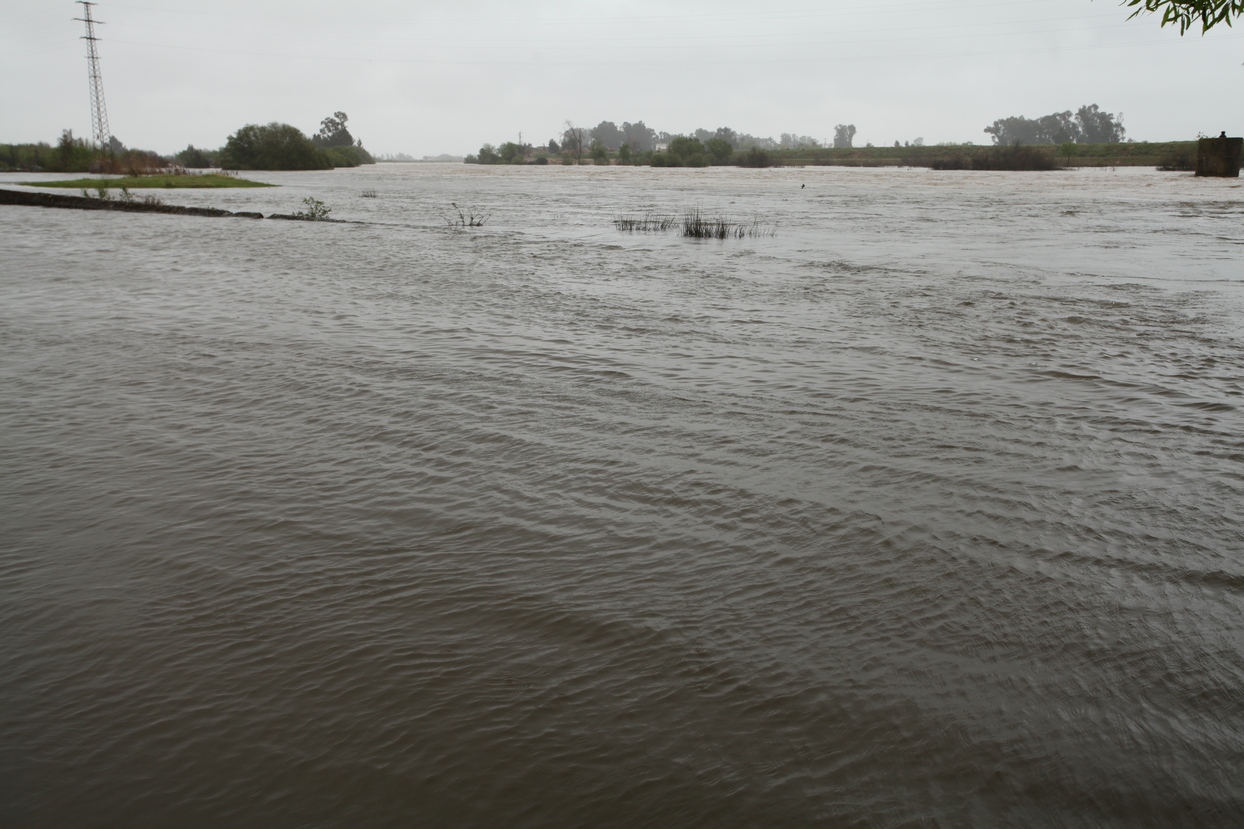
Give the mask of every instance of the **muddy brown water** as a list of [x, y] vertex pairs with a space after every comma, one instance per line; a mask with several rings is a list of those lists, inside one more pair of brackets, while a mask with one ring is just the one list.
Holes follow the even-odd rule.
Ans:
[[[347, 172], [263, 175], [281, 189], [166, 192], [169, 203], [287, 214], [312, 195], [355, 224], [328, 225], [0, 207], [0, 822], [7, 826], [474, 827], [1235, 826], [1244, 818], [1244, 188], [1144, 169], [1023, 174], [872, 170], [491, 169], [458, 165], [384, 165]], [[775, 236], [707, 242], [613, 230], [613, 217], [690, 209], [775, 227]], [[483, 229], [449, 229], [452, 203], [490, 214]]]

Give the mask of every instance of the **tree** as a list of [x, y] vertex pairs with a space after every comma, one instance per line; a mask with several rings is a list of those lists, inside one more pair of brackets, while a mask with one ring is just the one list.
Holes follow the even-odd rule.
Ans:
[[803, 136], [791, 133], [781, 133], [778, 145], [781, 149], [798, 149], [804, 147], [816, 147], [820, 145], [814, 137], [808, 136]]
[[1101, 112], [1096, 104], [1082, 107], [1077, 111], [1075, 118], [1080, 135], [1075, 139], [1079, 143], [1119, 143], [1123, 141], [1125, 130], [1121, 122], [1122, 114], [1117, 121], [1112, 113]]
[[620, 163], [625, 165], [630, 163], [632, 159], [632, 152], [631, 147], [628, 143], [624, 143], [619, 147], [618, 156]]
[[710, 139], [705, 143], [705, 147], [711, 159], [713, 165], [722, 166], [729, 164], [733, 154], [733, 147], [729, 141], [722, 137], [715, 137]]
[[565, 121], [566, 129], [563, 135], [562, 147], [564, 151], [570, 153], [577, 163], [581, 163], [586, 146], [586, 131], [574, 125], [571, 120]]
[[504, 142], [498, 150], [499, 160], [500, 163], [509, 164], [521, 164], [525, 163], [526, 157], [526, 146], [511, 142]]
[[612, 121], [603, 121], [590, 131], [590, 137], [594, 142], [598, 142], [608, 150], [616, 151], [625, 140], [625, 136]]
[[1065, 111], [1044, 116], [1038, 119], [1038, 128], [1042, 137], [1042, 141], [1030, 143], [1058, 144], [1078, 140], [1080, 136], [1079, 124], [1074, 120], [1070, 111]]
[[1070, 111], [1054, 113], [1034, 119], [1017, 116], [997, 120], [983, 131], [992, 136], [993, 143], [1002, 146], [1017, 144], [1030, 145], [1080, 143], [1117, 143], [1123, 140], [1125, 129], [1112, 113], [1101, 112], [1097, 104], [1081, 107], [1074, 116]]
[[91, 155], [89, 148], [85, 141], [81, 139], [75, 139], [71, 129], [64, 129], [57, 146], [57, 158], [61, 169], [69, 169], [77, 157], [85, 152], [87, 156]]
[[629, 122], [624, 122], [621, 129], [624, 142], [630, 145], [631, 150], [640, 153], [651, 151], [654, 147], [657, 133], [645, 125], [643, 121], [638, 121], [633, 124]]
[[855, 125], [848, 125], [840, 124], [835, 126], [835, 132], [833, 143], [835, 148], [851, 148], [854, 135], [856, 134], [856, 129]]
[[701, 142], [697, 139], [685, 136], [677, 136], [671, 140], [666, 154], [670, 162], [669, 166], [702, 167], [709, 166], [709, 159]]
[[1125, 5], [1136, 9], [1131, 16], [1131, 19], [1145, 12], [1163, 12], [1161, 26], [1178, 24], [1182, 36], [1199, 21], [1203, 34], [1218, 24], [1232, 25], [1232, 19], [1244, 16], [1244, 0], [1126, 0]]
[[273, 122], [267, 125], [246, 125], [230, 136], [221, 152], [220, 161], [223, 168], [239, 170], [297, 170], [330, 169], [333, 165], [326, 155], [317, 149], [308, 137], [292, 125]]
[[550, 139], [547, 146], [549, 152], [553, 154], [557, 154], [561, 152], [561, 148], [555, 139]]
[[191, 144], [186, 149], [176, 154], [175, 159], [183, 166], [189, 168], [198, 169], [209, 168], [214, 166], [211, 155], [203, 150], [196, 148]]
[[354, 139], [346, 127], [348, 117], [345, 112], [337, 111], [331, 116], [323, 119], [319, 132], [312, 139], [316, 147], [330, 147], [349, 146], [355, 143]]
[[595, 165], [600, 166], [605, 166], [608, 162], [608, 150], [604, 144], [598, 140], [592, 140], [590, 147], [590, 154]]

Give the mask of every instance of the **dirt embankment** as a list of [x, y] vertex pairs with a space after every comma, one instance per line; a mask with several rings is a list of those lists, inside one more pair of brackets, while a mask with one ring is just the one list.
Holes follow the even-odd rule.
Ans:
[[88, 210], [108, 210], [130, 212], [223, 217], [261, 218], [263, 214], [248, 212], [233, 212], [222, 209], [189, 207], [113, 199], [104, 199], [35, 192], [25, 192], [0, 188], [0, 204]]

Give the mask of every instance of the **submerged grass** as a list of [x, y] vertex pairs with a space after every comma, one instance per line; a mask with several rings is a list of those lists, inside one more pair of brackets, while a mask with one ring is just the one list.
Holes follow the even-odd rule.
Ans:
[[152, 188], [171, 189], [232, 188], [272, 187], [276, 185], [252, 181], [221, 174], [204, 174], [202, 175], [172, 175], [130, 176], [119, 178], [100, 179], [96, 178], [43, 182], [20, 182], [25, 186], [74, 189], [93, 188], [148, 189]]
[[647, 213], [642, 217], [635, 217], [619, 216], [612, 221], [619, 231], [633, 233], [640, 232], [644, 233], [651, 232], [666, 232], [677, 227], [678, 221], [674, 216]]
[[687, 238], [714, 239], [771, 237], [777, 232], [774, 225], [763, 225], [756, 219], [750, 224], [735, 223], [724, 218], [709, 218], [697, 208], [685, 211], [681, 219], [674, 216], [648, 213], [641, 217], [618, 216], [612, 222], [619, 231], [632, 233], [663, 232], [678, 230], [680, 236]]

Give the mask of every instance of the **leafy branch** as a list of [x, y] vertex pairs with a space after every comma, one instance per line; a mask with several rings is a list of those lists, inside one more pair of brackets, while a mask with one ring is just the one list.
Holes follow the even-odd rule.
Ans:
[[1128, 19], [1136, 17], [1144, 12], [1163, 12], [1161, 26], [1178, 24], [1182, 36], [1199, 21], [1203, 35], [1218, 24], [1232, 25], [1232, 19], [1244, 15], [1244, 0], [1125, 0], [1124, 6], [1137, 8]]

